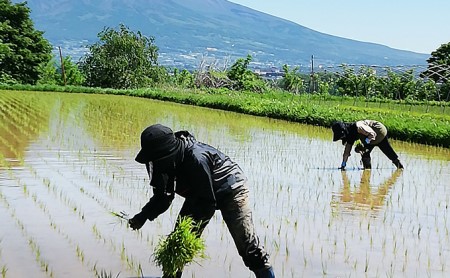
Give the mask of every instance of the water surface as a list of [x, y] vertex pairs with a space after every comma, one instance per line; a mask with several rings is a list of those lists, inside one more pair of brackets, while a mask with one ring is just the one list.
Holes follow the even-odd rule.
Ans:
[[[271, 258], [277, 277], [316, 277], [325, 275], [333, 277], [448, 277], [450, 273], [449, 205], [450, 201], [450, 154], [449, 149], [392, 141], [406, 168], [399, 172], [378, 149], [373, 150], [372, 171], [361, 171], [360, 159], [355, 153], [350, 157], [347, 172], [338, 171], [343, 149], [341, 143], [333, 143], [330, 129], [183, 105], [121, 96], [47, 93], [13, 92], [0, 91], [0, 241], [0, 269], [6, 270], [6, 277], [92, 277], [104, 271], [114, 277], [161, 277], [161, 270], [153, 264], [152, 253], [159, 239], [170, 232], [183, 199], [177, 196], [169, 210], [153, 222], [149, 222], [138, 232], [130, 230], [125, 223], [110, 213], [123, 211], [133, 216], [148, 200], [151, 193], [144, 167], [133, 160], [139, 149], [139, 133], [149, 124], [162, 123], [176, 130], [187, 129], [199, 140], [217, 147], [239, 163], [248, 176], [255, 226]], [[204, 233], [209, 258], [187, 267], [183, 277], [252, 277], [240, 258], [218, 211]]]

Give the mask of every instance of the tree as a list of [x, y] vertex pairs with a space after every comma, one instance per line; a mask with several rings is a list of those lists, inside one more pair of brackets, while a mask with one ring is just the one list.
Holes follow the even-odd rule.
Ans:
[[431, 57], [427, 60], [428, 64], [427, 70], [421, 73], [421, 77], [427, 77], [433, 80], [439, 84], [439, 91], [435, 98], [435, 99], [439, 100], [444, 99], [449, 102], [450, 98], [450, 42], [446, 44], [443, 44], [437, 49], [431, 53]]
[[179, 86], [183, 88], [190, 88], [194, 87], [194, 76], [188, 70], [184, 69], [180, 72], [176, 67], [173, 72], [172, 78], [172, 82], [177, 86]]
[[258, 92], [262, 92], [267, 89], [265, 82], [257, 75], [248, 68], [249, 65], [252, 59], [252, 55], [247, 55], [246, 59], [241, 58], [237, 59], [235, 63], [231, 67], [231, 68], [227, 73], [228, 78], [234, 82], [234, 89], [240, 90], [244, 90]]
[[342, 69], [343, 68], [342, 72], [337, 72], [337, 80], [336, 84], [338, 88], [339, 94], [345, 96], [357, 96], [358, 88], [359, 83], [360, 81], [357, 74], [355, 72], [354, 68], [352, 68], [346, 65], [342, 65]]
[[118, 29], [105, 28], [98, 34], [99, 42], [89, 46], [89, 53], [80, 59], [80, 67], [86, 78], [85, 85], [94, 87], [113, 88], [119, 89], [144, 87], [157, 82], [167, 73], [160, 68], [157, 63], [158, 53], [158, 49], [154, 42], [154, 38], [145, 36], [140, 32], [134, 32], [124, 25], [120, 24]]
[[36, 30], [30, 16], [30, 10], [25, 3], [12, 4], [11, 0], [0, 0], [0, 80], [7, 79], [26, 84], [35, 84], [39, 77], [39, 64], [46, 63], [51, 59], [51, 45], [43, 36], [43, 32]]
[[437, 49], [431, 53], [431, 57], [427, 61], [428, 65], [427, 70], [421, 73], [421, 77], [427, 77], [432, 79], [436, 82], [444, 83], [450, 81], [450, 42], [446, 44], [443, 44]]
[[282, 80], [280, 85], [282, 89], [283, 89], [296, 94], [303, 92], [304, 90], [303, 85], [304, 87], [304, 82], [300, 73], [299, 72], [299, 67], [295, 67], [294, 69], [290, 70], [288, 65], [284, 64], [282, 69], [283, 69], [284, 76]]
[[42, 84], [65, 85], [82, 85], [85, 79], [83, 75], [79, 69], [77, 64], [73, 63], [70, 55], [63, 58], [65, 78], [62, 73], [62, 68], [60, 63], [56, 62], [56, 59], [54, 58], [47, 63], [40, 66], [40, 74], [39, 78], [38, 83]]

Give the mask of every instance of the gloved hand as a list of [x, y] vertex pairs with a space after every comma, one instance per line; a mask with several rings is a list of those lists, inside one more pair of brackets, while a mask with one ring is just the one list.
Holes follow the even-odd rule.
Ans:
[[134, 216], [134, 217], [128, 220], [128, 223], [133, 230], [139, 230], [145, 223], [147, 219], [142, 213], [139, 213]]
[[364, 140], [367, 145], [370, 144], [371, 140], [369, 138], [365, 138], [365, 140]]
[[345, 171], [346, 164], [347, 163], [343, 161], [341, 164], [341, 167], [339, 169], [343, 171]]

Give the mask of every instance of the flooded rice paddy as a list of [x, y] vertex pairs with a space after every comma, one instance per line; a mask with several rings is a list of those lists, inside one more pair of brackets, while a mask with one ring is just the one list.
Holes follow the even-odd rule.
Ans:
[[[153, 262], [152, 253], [159, 239], [170, 232], [183, 199], [177, 196], [170, 209], [153, 222], [147, 222], [140, 231], [133, 231], [111, 212], [124, 212], [134, 215], [149, 199], [151, 192], [144, 167], [134, 161], [139, 145], [139, 133], [149, 124], [162, 123], [176, 130], [185, 129], [191, 131], [198, 140], [216, 146], [240, 164], [248, 177], [256, 229], [270, 255], [277, 277], [450, 277], [450, 150], [394, 141], [393, 145], [405, 166], [404, 171], [398, 171], [378, 149], [373, 150], [372, 171], [361, 171], [358, 155], [352, 154], [345, 172], [338, 171], [344, 146], [332, 142], [331, 130], [322, 128], [195, 107], [121, 96], [47, 93], [0, 92], [0, 277], [161, 277], [161, 271]], [[187, 267], [182, 277], [254, 277], [243, 264], [218, 211], [204, 233], [208, 258]]]

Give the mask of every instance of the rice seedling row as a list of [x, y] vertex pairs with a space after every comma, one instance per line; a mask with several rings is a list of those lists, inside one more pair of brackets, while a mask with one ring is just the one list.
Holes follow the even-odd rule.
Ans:
[[[56, 94], [7, 94], [0, 92], [0, 216], [8, 229], [0, 231], [0, 268], [4, 277], [21, 277], [21, 271], [32, 273], [37, 277], [65, 277], [66, 272], [73, 276], [117, 277], [136, 276], [158, 276], [162, 272], [152, 261], [152, 253], [160, 238], [171, 231], [183, 199], [177, 197], [167, 213], [153, 222], [149, 222], [139, 232], [131, 231], [125, 221], [110, 213], [124, 211], [132, 216], [147, 202], [151, 194], [145, 169], [133, 161], [139, 147], [138, 134], [147, 123], [162, 122], [176, 129], [188, 129], [200, 140], [217, 146], [239, 163], [248, 176], [255, 226], [270, 256], [278, 277], [345, 276], [397, 277], [402, 276], [446, 276], [450, 271], [449, 205], [450, 193], [447, 183], [450, 173], [449, 150], [398, 142], [393, 142], [406, 166], [404, 172], [397, 172], [386, 158], [374, 150], [372, 171], [359, 170], [359, 159], [355, 154], [349, 159], [349, 171], [341, 172], [336, 169], [342, 153], [342, 146], [331, 143], [329, 130], [223, 112], [123, 97]], [[186, 267], [185, 277], [252, 277], [237, 253], [226, 226], [217, 212], [204, 232], [207, 259]], [[14, 248], [23, 252], [27, 267], [20, 270], [14, 260]], [[21, 235], [12, 242], [7, 234]], [[28, 109], [32, 102], [36, 109]]]

